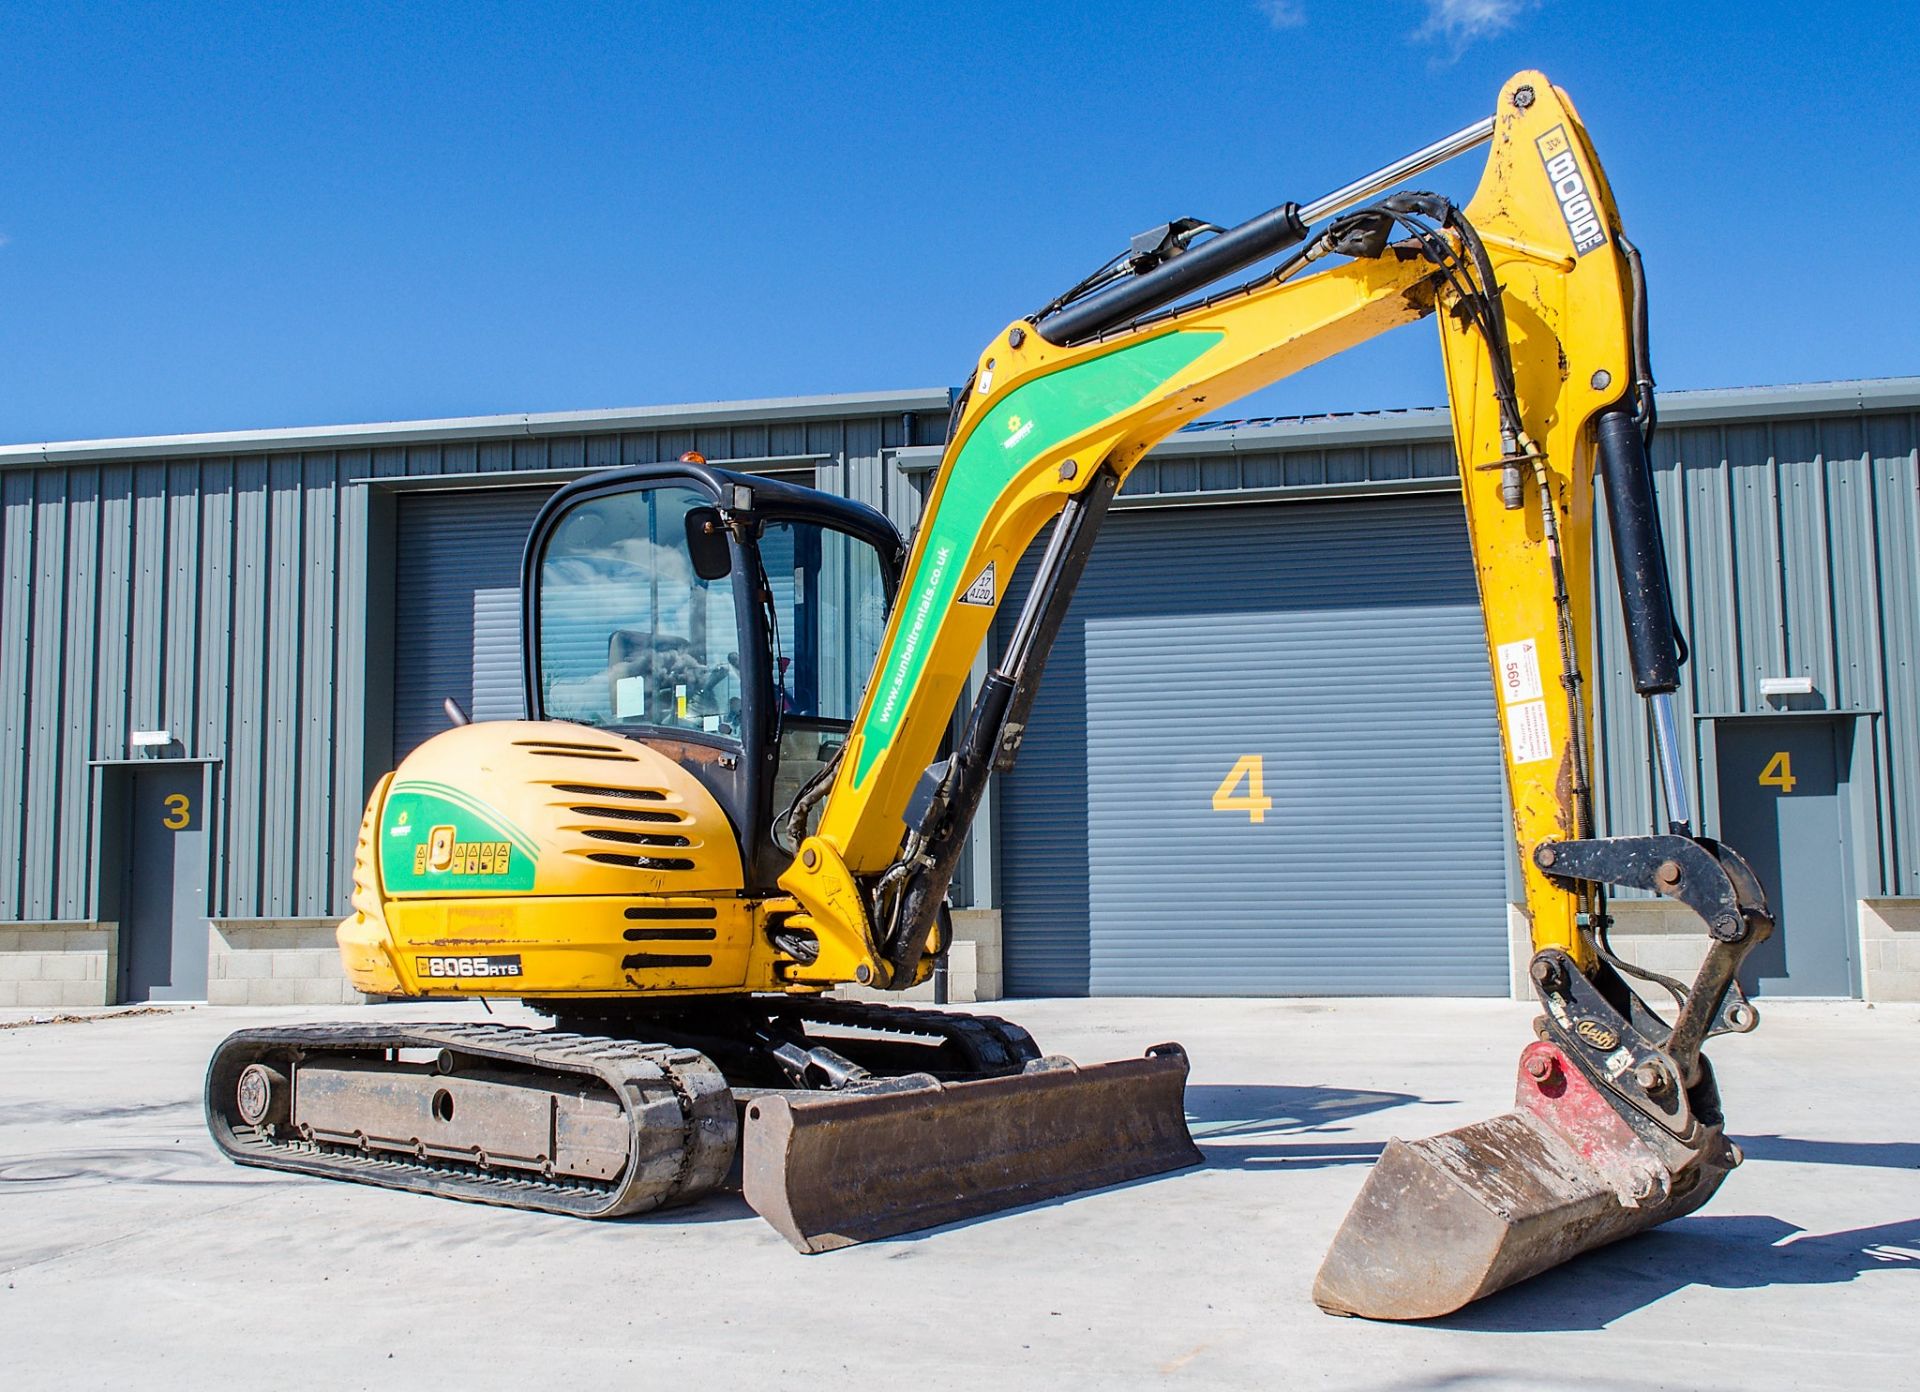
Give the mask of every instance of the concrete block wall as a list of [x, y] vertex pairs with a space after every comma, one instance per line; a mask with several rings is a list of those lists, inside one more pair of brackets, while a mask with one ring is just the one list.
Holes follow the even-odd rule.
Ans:
[[[949, 955], [950, 999], [955, 1001], [984, 1002], [1003, 999], [1003, 978], [1000, 910], [994, 909], [964, 909], [954, 911], [952, 915], [955, 939]], [[964, 959], [971, 975], [970, 994], [964, 998], [951, 992], [956, 974], [955, 963]]]
[[111, 922], [65, 922], [0, 924], [0, 1006], [50, 1007], [103, 1005], [113, 1003], [118, 967], [118, 925]]
[[326, 1005], [366, 1003], [370, 998], [351, 988], [343, 973], [334, 935], [333, 919], [295, 919], [291, 920], [212, 921], [209, 945], [208, 998], [209, 1005]]
[[[1002, 998], [1001, 916], [998, 910], [968, 910], [953, 912], [954, 939], [948, 954], [948, 1003], [963, 1004], [994, 1001]], [[904, 992], [890, 992], [850, 986], [837, 989], [832, 994], [839, 998], [887, 1002], [931, 1002], [936, 998], [932, 980]]]
[[[1691, 912], [1669, 901], [1614, 900], [1608, 907], [1614, 921], [1610, 939], [1614, 952], [1632, 964], [1689, 982], [1703, 961], [1707, 940], [1704, 928]], [[1508, 904], [1511, 998], [1530, 1002], [1536, 998], [1528, 973], [1532, 955], [1531, 937], [1527, 920], [1518, 905]], [[1665, 1007], [1667, 996], [1655, 988], [1659, 998], [1658, 1007]]]
[[[1614, 951], [1625, 960], [1647, 970], [1658, 972], [1684, 982], [1691, 982], [1703, 961], [1710, 940], [1703, 922], [1689, 910], [1669, 900], [1613, 900], [1608, 907], [1614, 923], [1609, 937]], [[1656, 987], [1652, 989], [1660, 998], [1655, 1008], [1665, 1009], [1670, 999]]]
[[1859, 905], [1863, 994], [1869, 1002], [1920, 1002], [1920, 899], [1861, 900]]

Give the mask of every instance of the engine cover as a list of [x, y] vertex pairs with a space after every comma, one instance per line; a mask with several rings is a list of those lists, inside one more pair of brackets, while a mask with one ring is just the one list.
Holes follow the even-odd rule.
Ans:
[[356, 856], [353, 912], [337, 930], [345, 967], [357, 990], [384, 995], [470, 994], [520, 996], [669, 994], [779, 989], [778, 968], [787, 961], [760, 932], [765, 908], [743, 896], [744, 870], [735, 831], [719, 802], [690, 771], [646, 744], [607, 732], [559, 722], [487, 722], [449, 729], [414, 750], [371, 797]]

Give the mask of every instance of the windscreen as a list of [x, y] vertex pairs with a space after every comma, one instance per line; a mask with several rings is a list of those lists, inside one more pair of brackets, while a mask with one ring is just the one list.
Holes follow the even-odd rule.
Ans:
[[552, 531], [539, 565], [538, 682], [546, 716], [596, 726], [645, 725], [692, 730], [724, 737], [739, 737], [742, 687], [732, 578], [704, 581], [695, 572], [687, 545], [687, 511], [712, 505], [705, 495], [691, 488], [667, 486], [588, 498], [570, 509]]
[[806, 521], [769, 521], [762, 532], [758, 549], [772, 596], [774, 667], [777, 695], [783, 714], [827, 722], [850, 723], [858, 707], [886, 625], [886, 598], [879, 556], [866, 541]]

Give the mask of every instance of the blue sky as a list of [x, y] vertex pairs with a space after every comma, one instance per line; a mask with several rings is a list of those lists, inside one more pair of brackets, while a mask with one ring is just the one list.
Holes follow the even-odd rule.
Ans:
[[[1908, 5], [1598, 5], [1571, 0], [1219, 0], [1215, 3], [679, 4], [10, 6], [0, 18], [0, 439], [15, 441], [596, 407], [948, 384], [964, 376], [982, 342], [1156, 222], [1188, 213], [1224, 223], [1328, 188], [1486, 113], [1504, 76], [1537, 65], [1571, 93], [1592, 132], [1652, 278], [1656, 370], [1667, 388], [1919, 373], [1920, 281], [1903, 255], [1920, 158], [1920, 21]], [[1306, 412], [1430, 404], [1442, 398], [1430, 327], [1414, 326], [1260, 394], [1247, 411]], [[1425, 181], [1465, 199], [1478, 175], [1471, 156]]]

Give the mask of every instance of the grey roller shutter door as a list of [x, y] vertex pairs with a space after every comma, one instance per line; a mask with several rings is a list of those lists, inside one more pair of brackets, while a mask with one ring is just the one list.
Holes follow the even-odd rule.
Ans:
[[[1016, 994], [1503, 995], [1507, 988], [1504, 819], [1496, 722], [1466, 538], [1456, 499], [1449, 496], [1247, 508], [1123, 511], [1108, 523], [1051, 659], [1017, 770], [1004, 782], [999, 810], [1007, 987]], [[1237, 761], [1258, 755], [1271, 808], [1215, 810], [1214, 798]], [[1026, 588], [1025, 567], [1000, 620], [1007, 627]], [[1245, 778], [1223, 791], [1243, 800], [1251, 793]]]
[[521, 678], [520, 565], [532, 519], [551, 492], [544, 488], [506, 488], [491, 490], [426, 493], [401, 497], [397, 506], [395, 579], [394, 761], [448, 725], [442, 702], [452, 696], [475, 720], [520, 718], [524, 713]]

